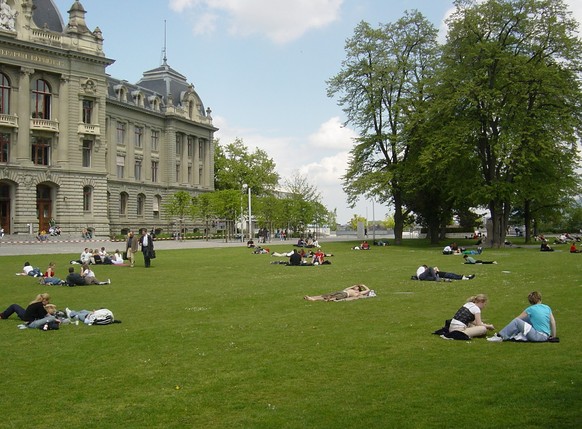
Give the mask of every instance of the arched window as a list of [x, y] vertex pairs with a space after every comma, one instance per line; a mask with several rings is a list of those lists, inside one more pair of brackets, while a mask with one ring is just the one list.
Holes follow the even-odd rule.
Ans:
[[91, 212], [92, 210], [92, 187], [90, 186], [85, 186], [83, 189], [83, 208], [84, 212]]
[[159, 219], [160, 217], [160, 210], [162, 198], [158, 195], [155, 195], [153, 201], [153, 215], [154, 219]]
[[0, 73], [0, 114], [10, 114], [10, 95], [11, 91], [10, 82], [8, 78], [2, 73]]
[[137, 216], [138, 216], [142, 217], [144, 214], [145, 200], [146, 198], [144, 194], [138, 194], [137, 199]]
[[123, 191], [120, 195], [120, 201], [119, 214], [123, 216], [127, 215], [127, 210], [129, 197], [127, 193]]
[[32, 109], [32, 117], [35, 118], [46, 119], [50, 119], [51, 111], [51, 91], [50, 87], [46, 81], [41, 79], [37, 79], [34, 83], [32, 91], [32, 101], [31, 105]]

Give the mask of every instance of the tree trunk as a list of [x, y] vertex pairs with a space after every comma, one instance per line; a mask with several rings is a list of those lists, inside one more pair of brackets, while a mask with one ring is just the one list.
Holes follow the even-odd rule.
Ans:
[[395, 244], [398, 245], [402, 244], [403, 231], [404, 227], [404, 217], [402, 211], [402, 198], [399, 192], [395, 191], [393, 196], [394, 200], [394, 228]]
[[529, 200], [525, 200], [524, 205], [524, 213], [525, 235], [525, 243], [527, 244], [531, 242], [531, 226], [532, 222], [531, 217], [531, 201]]

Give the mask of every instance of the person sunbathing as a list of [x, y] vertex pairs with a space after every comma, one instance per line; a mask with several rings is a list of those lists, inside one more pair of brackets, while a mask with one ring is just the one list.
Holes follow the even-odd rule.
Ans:
[[311, 296], [306, 295], [303, 299], [310, 301], [328, 301], [353, 300], [370, 296], [371, 290], [366, 286], [362, 284], [358, 284], [346, 288], [341, 291], [339, 291], [321, 295]]

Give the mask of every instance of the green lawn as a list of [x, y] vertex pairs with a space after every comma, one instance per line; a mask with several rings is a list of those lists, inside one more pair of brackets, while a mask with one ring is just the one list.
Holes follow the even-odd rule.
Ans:
[[[331, 266], [291, 267], [269, 264], [275, 257], [252, 254], [246, 247], [159, 251], [151, 269], [144, 269], [140, 253], [137, 268], [100, 266], [95, 269], [98, 278], [112, 278], [112, 286], [70, 287], [39, 286], [34, 278], [15, 276], [25, 260], [44, 269], [50, 260], [57, 262], [57, 275], [64, 277], [69, 261], [79, 255], [59, 255], [2, 257], [0, 308], [15, 302], [25, 306], [37, 293], [48, 291], [59, 308], [110, 308], [123, 323], [107, 326], [65, 326], [58, 331], [18, 330], [16, 318], [0, 322], [0, 342], [2, 350], [0, 409], [0, 428], [82, 427], [119, 428], [579, 428], [582, 424], [582, 344], [578, 314], [582, 296], [582, 254], [569, 254], [565, 244], [551, 254], [524, 247], [485, 251], [481, 258], [498, 260], [498, 265], [464, 266], [460, 256], [447, 256], [422, 241], [408, 241], [401, 247], [376, 247], [369, 251], [351, 251], [352, 242], [324, 244], [324, 251], [334, 253]], [[486, 292], [490, 301], [483, 318], [500, 329], [527, 306], [527, 293], [538, 289], [555, 314], [561, 343], [535, 344], [447, 341], [431, 334], [472, 295]], [[355, 283], [364, 283], [377, 292], [376, 298], [340, 303], [306, 302], [302, 296], [336, 291]], [[420, 263], [439, 266], [443, 270], [476, 275], [475, 280], [446, 283], [421, 282], [409, 280]], [[289, 250], [277, 242], [270, 250]]]

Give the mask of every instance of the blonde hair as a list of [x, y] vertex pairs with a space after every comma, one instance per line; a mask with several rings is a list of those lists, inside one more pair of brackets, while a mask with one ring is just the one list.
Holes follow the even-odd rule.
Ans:
[[46, 304], [44, 307], [48, 314], [53, 315], [55, 314], [57, 310], [57, 306], [53, 304]]
[[477, 294], [477, 295], [469, 297], [466, 302], [471, 302], [475, 303], [480, 302], [487, 303], [488, 301], [488, 299], [486, 295], [484, 294]]
[[29, 303], [32, 304], [45, 301], [46, 299], [47, 303], [50, 301], [50, 295], [47, 293], [41, 293], [43, 294], [38, 294], [32, 302]]

